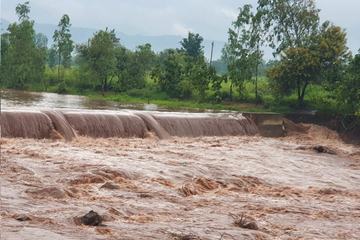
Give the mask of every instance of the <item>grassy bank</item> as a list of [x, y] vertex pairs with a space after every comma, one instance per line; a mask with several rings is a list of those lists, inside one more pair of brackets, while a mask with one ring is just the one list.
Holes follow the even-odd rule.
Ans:
[[[134, 89], [121, 93], [110, 90], [103, 96], [98, 82], [94, 82], [88, 79], [78, 68], [62, 71], [59, 79], [57, 70], [47, 68], [45, 72], [43, 81], [26, 85], [26, 90], [38, 92], [48, 92], [64, 94], [80, 95], [95, 99], [100, 99], [108, 101], [114, 101], [126, 103], [149, 103], [170, 108], [189, 108], [199, 111], [206, 109], [211, 109], [219, 111], [224, 110], [255, 112], [266, 112], [289, 113], [296, 111], [299, 108], [296, 94], [280, 98], [275, 98], [266, 78], [259, 78], [258, 83], [258, 89], [259, 101], [256, 105], [255, 92], [255, 85], [254, 80], [244, 83], [241, 94], [234, 88], [232, 98], [230, 95], [230, 83], [223, 83], [220, 93], [221, 103], [216, 103], [213, 99], [215, 91], [210, 90], [206, 90], [206, 100], [199, 101], [199, 95], [194, 91], [189, 98], [181, 100], [177, 99], [173, 99], [161, 91], [156, 83], [149, 77], [146, 78], [146, 87], [143, 89]], [[317, 85], [310, 85], [305, 96], [303, 110], [316, 110], [323, 113], [348, 113], [349, 111], [345, 104], [337, 102], [333, 96], [321, 86]], [[115, 78], [113, 84], [117, 81]]]

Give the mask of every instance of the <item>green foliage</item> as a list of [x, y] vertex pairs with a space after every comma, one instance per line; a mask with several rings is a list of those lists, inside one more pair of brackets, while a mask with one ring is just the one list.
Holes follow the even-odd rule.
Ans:
[[190, 73], [190, 80], [195, 90], [198, 91], [201, 103], [202, 102], [204, 102], [206, 97], [205, 92], [205, 91], [209, 89], [209, 71], [203, 55], [198, 56], [198, 60], [191, 70]]
[[[73, 41], [71, 40], [70, 27], [71, 27], [70, 20], [69, 16], [66, 14], [64, 14], [60, 21], [58, 25], [59, 30], [55, 30], [53, 37], [54, 43], [52, 49], [52, 53], [56, 52], [58, 56], [58, 60], [59, 68], [61, 64], [65, 69], [71, 67], [71, 54], [73, 50]], [[53, 62], [51, 62], [51, 65], [53, 65]]]
[[214, 92], [214, 94], [207, 100], [210, 102], [217, 104], [221, 103], [222, 99], [224, 99], [221, 94], [221, 90], [222, 86], [221, 86], [223, 82], [227, 82], [228, 76], [229, 75], [223, 75], [221, 76], [217, 75], [217, 73], [215, 69], [216, 68], [212, 66], [208, 68], [208, 77], [211, 84], [211, 90], [215, 91]]
[[18, 4], [15, 9], [18, 16], [19, 21], [29, 21], [29, 16], [30, 10], [29, 1], [28, 1], [23, 4]]
[[65, 81], [61, 81], [63, 82], [60, 82], [58, 86], [57, 93], [62, 94], [67, 94], [68, 92], [67, 87]]
[[270, 69], [268, 75], [270, 81], [270, 85], [274, 90], [274, 94], [279, 95], [283, 95], [287, 96], [291, 95], [293, 90], [297, 89], [299, 104], [301, 108], [304, 98], [306, 89], [308, 85], [316, 80], [318, 75], [320, 71], [319, 57], [316, 51], [312, 51], [308, 48], [302, 48], [291, 48], [290, 50], [286, 50], [284, 54], [281, 58], [281, 64], [277, 66]]
[[[305, 109], [318, 110], [322, 112], [354, 113], [360, 116], [360, 52], [352, 59], [346, 45], [346, 34], [344, 30], [328, 21], [320, 26], [318, 13], [313, 0], [258, 0], [259, 6], [254, 13], [250, 4], [239, 8], [239, 14], [229, 30], [229, 39], [223, 50], [222, 60], [214, 61], [210, 67], [205, 60], [202, 43], [203, 39], [200, 35], [189, 32], [188, 37], [180, 41], [181, 49], [168, 49], [156, 54], [152, 51], [150, 44], [141, 45], [132, 51], [120, 45], [114, 30], [100, 30], [85, 44], [76, 44], [76, 55], [73, 62], [71, 54], [73, 47], [70, 31], [70, 17], [65, 14], [61, 19], [53, 37], [55, 43], [49, 51], [47, 47], [47, 39], [45, 35], [34, 31], [34, 22], [29, 19], [30, 7], [28, 2], [17, 5], [16, 10], [20, 22], [9, 25], [8, 32], [2, 35], [1, 47], [0, 83], [2, 87], [61, 93], [89, 95], [98, 98], [101, 91], [103, 99], [126, 102], [151, 103], [175, 107], [188, 107], [237, 110], [243, 110], [244, 105], [248, 111], [273, 111], [287, 113], [301, 107]], [[262, 47], [266, 42], [274, 49], [279, 58], [266, 62], [262, 61]], [[233, 90], [238, 91], [239, 95], [233, 96]], [[266, 73], [270, 78], [260, 78]], [[58, 72], [53, 68], [59, 64]], [[46, 59], [48, 68], [44, 64]], [[254, 105], [260, 103], [259, 107]]]
[[203, 49], [204, 47], [201, 45], [203, 41], [203, 37], [202, 37], [198, 34], [199, 33], [195, 34], [189, 31], [188, 34], [188, 38], [183, 38], [183, 39], [180, 43], [182, 47], [181, 50], [186, 52], [186, 54], [192, 58], [192, 60], [194, 63], [198, 61], [198, 57], [203, 55], [204, 54]]
[[41, 81], [45, 67], [44, 63], [45, 61], [46, 51], [44, 47], [44, 43], [34, 42], [37, 40], [44, 39], [39, 34], [37, 39], [35, 33], [33, 26], [34, 26], [34, 22], [29, 20], [29, 15], [30, 11], [29, 2], [25, 2], [24, 4], [19, 4], [16, 8], [16, 12], [18, 16], [20, 23], [14, 23], [9, 25], [8, 29], [9, 33], [6, 35], [5, 46], [5, 50], [1, 52], [3, 53], [1, 67], [1, 83], [10, 88], [22, 89], [26, 83], [33, 83]]
[[342, 74], [345, 69], [351, 55], [348, 50], [345, 30], [341, 29], [341, 27], [336, 26], [328, 21], [325, 21], [319, 29], [319, 33], [316, 42], [317, 46], [316, 49], [319, 53], [322, 67], [321, 72], [320, 79], [331, 88], [335, 82], [342, 80], [343, 74]]
[[348, 106], [350, 111], [356, 113], [360, 112], [360, 48], [358, 54], [356, 54], [354, 58], [350, 60], [350, 62], [340, 81], [335, 82], [333, 87], [337, 97], [340, 102], [344, 102], [344, 104]]
[[95, 33], [93, 38], [90, 41], [88, 45], [84, 44], [80, 44], [76, 46], [76, 49], [81, 58], [84, 60], [83, 65], [84, 68], [92, 73], [93, 77], [100, 81], [103, 94], [108, 90], [108, 84], [109, 78], [113, 77], [116, 73], [116, 68], [117, 62], [115, 56], [115, 48], [120, 40], [116, 37], [114, 29], [109, 31], [106, 27], [106, 30], [101, 30]]
[[311, 42], [311, 38], [317, 34], [319, 23], [319, 15], [320, 10], [316, 8], [314, 0], [258, 0], [258, 11], [261, 16], [264, 28], [267, 33], [266, 39], [269, 43], [271, 47], [275, 49], [275, 54], [279, 54], [284, 51], [292, 47], [306, 47]]
[[136, 48], [135, 52], [128, 51], [122, 46], [117, 46], [115, 55], [117, 62], [117, 67], [118, 83], [115, 87], [116, 91], [123, 92], [128, 91], [132, 89], [137, 89], [144, 88], [146, 84], [145, 78], [147, 73], [151, 68], [155, 59], [155, 55], [151, 48], [151, 44], [144, 44], [146, 45], [141, 45]]
[[53, 47], [49, 49], [47, 55], [47, 60], [48, 66], [51, 68], [53, 68], [57, 65], [55, 64], [59, 64], [58, 60], [57, 55], [56, 49]]
[[178, 53], [171, 49], [167, 50], [167, 57], [163, 62], [163, 66], [157, 68], [159, 72], [153, 72], [153, 76], [158, 76], [158, 82], [160, 89], [173, 98], [186, 98], [190, 96], [191, 92], [191, 86], [187, 78], [183, 73], [184, 69], [184, 64], [181, 63], [184, 59], [182, 53]]
[[280, 65], [270, 68], [268, 75], [276, 97], [287, 96], [291, 95], [296, 89], [298, 98], [298, 106], [302, 109], [307, 86], [312, 83], [320, 83], [321, 80], [334, 81], [337, 77], [342, 64], [348, 56], [348, 49], [346, 46], [346, 35], [344, 31], [327, 21], [320, 27], [318, 14], [320, 10], [315, 7], [314, 1], [310, 0], [291, 0], [287, 1], [275, 0], [260, 0], [258, 9], [261, 13], [265, 28], [269, 32], [267, 39], [275, 50], [275, 54], [280, 54]]
[[212, 67], [214, 67], [216, 71], [219, 75], [223, 75], [228, 74], [227, 65], [223, 59], [219, 59], [219, 60], [212, 61]]
[[245, 81], [249, 81], [252, 77], [254, 73], [257, 77], [258, 70], [258, 66], [263, 55], [260, 46], [262, 43], [262, 38], [260, 26], [260, 15], [251, 12], [252, 5], [244, 5], [244, 7], [239, 9], [239, 14], [236, 21], [232, 23], [234, 29], [229, 29], [229, 38], [227, 43], [222, 50], [222, 59], [226, 62], [229, 75], [229, 80], [231, 81], [230, 98], [232, 98], [232, 87], [235, 87], [239, 92], [240, 96], [244, 96], [246, 94], [243, 90], [243, 85]]

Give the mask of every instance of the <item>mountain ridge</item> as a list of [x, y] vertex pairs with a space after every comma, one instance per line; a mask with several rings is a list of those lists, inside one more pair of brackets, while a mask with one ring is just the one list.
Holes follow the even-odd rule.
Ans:
[[[139, 34], [133, 35], [129, 35], [115, 29], [116, 36], [120, 39], [120, 43], [127, 48], [133, 51], [137, 46], [147, 44], [145, 43], [150, 43], [153, 51], [157, 53], [166, 49], [173, 48], [181, 48], [180, 41], [184, 38], [179, 35], [169, 35], [147, 36]], [[89, 38], [93, 37], [94, 33], [101, 29], [78, 27], [70, 27], [70, 32], [72, 35], [72, 39], [76, 44], [81, 43], [86, 43]], [[218, 60], [221, 56], [221, 51], [226, 41], [215, 41], [204, 39], [203, 43], [204, 49], [204, 54], [207, 59], [210, 59], [211, 51], [211, 45], [213, 41], [214, 43], [213, 60]], [[42, 33], [47, 36], [48, 40], [48, 46], [50, 47], [53, 43], [52, 35], [53, 37], [54, 31], [59, 28], [55, 25], [51, 24], [37, 23], [35, 21], [34, 28], [37, 33]], [[1, 21], [2, 32], [6, 32], [9, 24], [11, 24], [10, 22], [2, 18]]]

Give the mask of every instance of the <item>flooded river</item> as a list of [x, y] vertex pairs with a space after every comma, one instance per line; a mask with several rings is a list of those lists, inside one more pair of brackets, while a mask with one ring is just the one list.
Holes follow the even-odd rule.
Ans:
[[[234, 136], [177, 136], [170, 127], [166, 128], [171, 137], [160, 140], [156, 132], [151, 131], [141, 137], [114, 137], [100, 138], [79, 134], [70, 141], [66, 141], [63, 137], [44, 139], [16, 138], [1, 138], [1, 239], [50, 239], [54, 240], [71, 239], [265, 239], [360, 239], [360, 148], [342, 142], [336, 132], [312, 124], [303, 126], [306, 131], [289, 133], [285, 138], [266, 138], [240, 131]], [[112, 110], [111, 114], [120, 107], [115, 106], [109, 107], [88, 107], [82, 103], [90, 100], [80, 97], [52, 95], [47, 101], [43, 94], [30, 94], [26, 101], [14, 94], [3, 99], [1, 105], [10, 112], [19, 109], [47, 111], [57, 108], [78, 109], [81, 113], [91, 109]], [[79, 219], [91, 210], [97, 212], [104, 219], [101, 226], [85, 226]], [[189, 118], [184, 114], [157, 113], [153, 115], [163, 127], [165, 117]], [[254, 222], [258, 229], [246, 229], [233, 224], [242, 217], [247, 222]], [[312, 148], [319, 145], [326, 147], [328, 153], [318, 153]], [[31, 220], [25, 221], [15, 220], [24, 214]], [[222, 120], [216, 124], [227, 123]]]
[[[60, 108], [83, 109], [113, 110], [126, 109], [153, 111], [182, 112], [214, 112], [213, 110], [207, 109], [181, 108], [159, 106], [155, 104], [146, 104], [126, 103], [111, 101], [107, 101], [99, 99], [93, 99], [82, 96], [72, 95], [61, 95], [53, 93], [33, 92], [10, 90], [1, 90], [1, 108], [15, 107], [48, 108]], [[226, 113], [230, 111], [222, 111]]]

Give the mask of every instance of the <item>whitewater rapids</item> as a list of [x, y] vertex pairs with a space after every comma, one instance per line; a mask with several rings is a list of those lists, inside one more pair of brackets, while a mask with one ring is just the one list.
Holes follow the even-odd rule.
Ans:
[[[50, 239], [54, 240], [73, 239], [183, 239], [250, 239], [360, 239], [360, 151], [357, 147], [341, 143], [336, 133], [321, 127], [310, 125], [308, 133], [274, 139], [257, 136], [238, 136], [174, 137], [162, 140], [150, 134], [144, 138], [95, 138], [80, 136], [71, 141], [46, 139], [1, 138], [1, 239]], [[103, 226], [91, 227], [79, 224], [79, 219], [92, 209], [103, 217]], [[258, 224], [259, 230], [244, 229], [234, 225], [234, 220], [229, 214], [243, 217]], [[312, 147], [321, 144], [335, 151], [337, 155], [315, 152]], [[32, 220], [20, 222], [14, 219], [24, 213]], [[113, 188], [103, 187], [106, 183]]]

